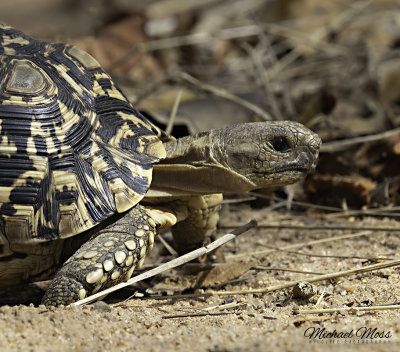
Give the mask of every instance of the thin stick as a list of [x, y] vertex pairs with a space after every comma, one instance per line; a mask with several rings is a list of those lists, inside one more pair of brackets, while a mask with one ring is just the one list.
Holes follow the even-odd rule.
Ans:
[[157, 18], [166, 18], [170, 16], [176, 15], [183, 12], [188, 13], [196, 8], [205, 6], [211, 3], [216, 2], [216, 0], [188, 0], [184, 1], [178, 0], [166, 0], [162, 1], [159, 1], [149, 4], [146, 10], [146, 14], [150, 19]]
[[173, 247], [169, 245], [167, 241], [166, 241], [162, 235], [161, 233], [158, 237], [159, 240], [166, 249], [171, 255], [176, 256], [178, 254]]
[[185, 314], [169, 315], [165, 315], [161, 317], [164, 319], [185, 318], [195, 317], [214, 316], [220, 316], [225, 315], [234, 314], [234, 312], [217, 312], [213, 313], [209, 312], [202, 312], [200, 313], [194, 313], [188, 314], [190, 313]]
[[[361, 273], [400, 265], [400, 259], [396, 260], [392, 260], [363, 267], [321, 275], [319, 275], [294, 281], [290, 281], [285, 283], [258, 289], [229, 291], [232, 295], [236, 294], [267, 293], [273, 291], [280, 290], [286, 288], [292, 287], [302, 282], [309, 282], [309, 283], [331, 279], [339, 277], [347, 276], [352, 274]], [[224, 291], [215, 291], [214, 294], [218, 294], [220, 295], [224, 294]]]
[[203, 43], [212, 42], [216, 40], [226, 40], [257, 36], [261, 35], [266, 31], [273, 34], [285, 37], [290, 37], [295, 36], [297, 40], [301, 40], [306, 45], [313, 47], [318, 47], [319, 50], [324, 49], [325, 43], [321, 43], [321, 41], [310, 40], [309, 36], [300, 36], [297, 32], [292, 30], [287, 26], [268, 23], [264, 23], [263, 25], [249, 25], [222, 29], [215, 32], [199, 32], [186, 35], [159, 39], [136, 44], [126, 53], [111, 63], [106, 69], [109, 73], [132, 57], [140, 54], [159, 50], [168, 49], [190, 45], [198, 45]]
[[299, 248], [312, 245], [330, 242], [337, 240], [341, 240], [345, 239], [371, 235], [373, 233], [370, 231], [364, 231], [354, 234], [349, 234], [340, 236], [332, 237], [300, 243], [295, 244], [277, 248], [278, 249], [268, 249], [261, 251], [254, 252], [248, 253], [242, 253], [234, 255], [226, 255], [226, 258], [233, 258], [246, 257], [258, 255], [264, 255], [277, 250], [283, 250]]
[[306, 309], [302, 310], [302, 309], [293, 311], [294, 314], [321, 314], [338, 312], [345, 311], [367, 311], [388, 310], [396, 310], [400, 309], [400, 305], [396, 304], [392, 305], [379, 306], [357, 307], [339, 307], [335, 308], [317, 309]]
[[312, 275], [323, 275], [323, 273], [317, 272], [307, 271], [292, 269], [287, 268], [271, 267], [261, 265], [257, 265], [252, 268], [252, 269], [262, 271], [279, 271], [296, 273]]
[[[309, 253], [305, 253], [303, 252], [284, 249], [282, 249], [278, 247], [273, 246], [263, 245], [265, 247], [269, 249], [271, 249], [275, 251], [279, 251], [296, 255], [303, 256], [319, 258], [327, 258], [348, 259], [368, 260], [372, 261], [382, 259], [382, 258], [371, 257], [353, 256], [328, 255]], [[397, 259], [395, 258], [389, 258], [385, 257], [386, 261], [387, 260]]]
[[178, 295], [172, 296], [154, 296], [143, 298], [148, 299], [182, 299], [216, 296], [238, 295], [251, 294], [263, 294], [291, 287], [303, 282], [309, 282], [309, 283], [331, 279], [365, 272], [387, 268], [400, 265], [400, 260], [392, 260], [363, 267], [321, 275], [319, 275], [294, 281], [290, 281], [280, 284], [257, 289], [236, 290], [228, 291], [210, 291], [202, 293]]
[[253, 62], [254, 67], [256, 72], [255, 73], [260, 77], [261, 81], [267, 101], [271, 104], [271, 108], [273, 112], [274, 116], [276, 120], [284, 120], [275, 95], [271, 86], [271, 83], [269, 78], [267, 72], [263, 66], [261, 54], [256, 52], [249, 44], [242, 45], [249, 55]]
[[167, 49], [189, 45], [196, 45], [217, 40], [226, 40], [246, 37], [258, 35], [265, 29], [257, 25], [249, 25], [245, 26], [223, 29], [215, 33], [201, 32], [181, 36], [159, 39], [147, 42], [137, 44], [133, 47], [125, 54], [111, 63], [107, 68], [106, 71], [111, 72], [117, 67], [121, 65], [134, 56], [140, 54], [153, 51]]
[[71, 304], [71, 306], [76, 306], [86, 304], [92, 302], [120, 289], [142, 280], [146, 279], [183, 264], [206, 254], [212, 251], [247, 231], [251, 228], [257, 226], [257, 222], [253, 220], [248, 223], [223, 236], [206, 246], [199, 248], [171, 261], [132, 278], [126, 282], [121, 283]]
[[[305, 230], [343, 230], [366, 231], [372, 231], [395, 232], [400, 232], [400, 228], [394, 227], [365, 226], [358, 226], [336, 225], [305, 225], [301, 224], [297, 225], [287, 224], [265, 224], [259, 223], [257, 228], [272, 229], [292, 229], [296, 230], [300, 229]], [[226, 225], [222, 224], [219, 228], [234, 228], [236, 225]]]
[[[303, 206], [309, 208], [321, 209], [322, 210], [333, 211], [343, 213], [343, 209], [342, 208], [327, 206], [305, 202], [291, 200], [291, 204], [296, 205]], [[254, 191], [249, 191], [251, 192], [246, 193], [251, 196], [256, 196], [254, 197], [265, 199], [279, 201], [279, 202], [288, 200], [281, 198], [274, 195], [270, 195], [264, 194]]]
[[272, 120], [272, 117], [265, 111], [259, 107], [225, 90], [202, 82], [187, 73], [183, 72], [178, 72], [172, 76], [171, 75], [171, 80], [180, 81], [189, 84], [198, 88], [203, 91], [232, 102], [241, 106], [251, 111], [261, 117], [265, 120], [268, 121]]
[[390, 217], [394, 217], [396, 218], [400, 216], [400, 213], [396, 212], [386, 212], [378, 210], [345, 210], [341, 212], [331, 213], [323, 216], [327, 219], [335, 219], [339, 217], [363, 216], [377, 216], [381, 217], [383, 216]]
[[231, 302], [233, 303], [229, 303], [218, 305], [208, 307], [201, 309], [204, 311], [220, 310], [237, 308], [246, 304], [245, 302], [241, 302], [237, 303], [238, 302]]
[[[326, 39], [327, 35], [333, 31], [338, 32], [341, 27], [343, 27], [349, 23], [351, 19], [359, 15], [362, 11], [364, 9], [370, 5], [371, 0], [367, 0], [354, 3], [347, 9], [338, 16], [327, 26], [315, 31], [309, 39], [309, 42], [313, 43], [312, 47], [317, 48], [328, 45], [322, 41]], [[287, 55], [283, 59], [279, 61], [268, 70], [270, 77], [274, 78], [279, 74], [287, 67], [302, 55], [304, 51], [304, 44], [299, 44]], [[306, 48], [310, 46], [309, 43]]]
[[[390, 216], [399, 216], [400, 213], [393, 213], [400, 209], [400, 207], [396, 206], [389, 206], [371, 209], [364, 209], [344, 210], [338, 207], [326, 206], [305, 202], [296, 201], [291, 201], [291, 204], [309, 208], [325, 210], [335, 213], [328, 214], [324, 217], [333, 217], [344, 216], [367, 215]], [[257, 192], [249, 192], [247, 194], [260, 198], [269, 199], [278, 201], [282, 201], [285, 199], [271, 195], [262, 194]]]
[[375, 134], [352, 138], [336, 141], [324, 143], [321, 147], [320, 152], [331, 153], [342, 151], [359, 144], [365, 143], [369, 143], [379, 141], [390, 137], [396, 135], [400, 133], [400, 128], [396, 128], [391, 130]]
[[202, 82], [197, 79], [189, 74], [184, 72], [172, 72], [166, 77], [152, 85], [136, 98], [136, 103], [139, 104], [143, 100], [149, 95], [155, 91], [161, 86], [169, 82], [181, 84], [185, 84], [191, 88], [195, 87], [195, 88], [200, 90], [206, 93], [217, 97], [223, 99], [227, 100], [236, 104], [252, 112], [267, 121], [273, 120], [270, 114], [265, 111], [261, 108], [256, 105], [229, 92], [223, 89]]
[[326, 291], [326, 287], [324, 287], [324, 288], [318, 299], [316, 303], [316, 306], [320, 305], [324, 297]]
[[181, 100], [183, 90], [180, 90], [177, 95], [172, 109], [171, 114], [169, 119], [168, 124], [165, 130], [166, 134], [169, 135], [171, 134], [174, 124], [178, 108]]

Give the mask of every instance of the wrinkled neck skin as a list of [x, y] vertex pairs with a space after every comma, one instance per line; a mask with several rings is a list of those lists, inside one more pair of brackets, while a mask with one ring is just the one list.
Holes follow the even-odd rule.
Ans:
[[167, 157], [153, 167], [153, 177], [150, 192], [150, 196], [157, 196], [156, 192], [161, 192], [160, 196], [169, 195], [173, 196], [203, 194], [222, 193], [243, 192], [256, 188], [255, 184], [245, 177], [227, 167], [227, 156], [222, 152], [220, 144], [224, 141], [219, 141], [215, 144], [214, 137], [215, 131], [211, 131], [199, 136], [189, 136], [165, 143]]
[[[299, 124], [290, 122], [265, 122], [263, 123], [251, 123], [232, 126], [174, 140], [164, 144], [167, 153], [167, 157], [154, 166], [152, 183], [149, 196], [174, 196], [219, 193], [239, 193], [262, 188], [270, 188], [296, 182], [303, 178], [308, 171], [315, 167], [320, 141], [318, 136]], [[284, 136], [292, 145], [291, 151], [285, 153], [274, 151], [269, 142], [278, 136]]]

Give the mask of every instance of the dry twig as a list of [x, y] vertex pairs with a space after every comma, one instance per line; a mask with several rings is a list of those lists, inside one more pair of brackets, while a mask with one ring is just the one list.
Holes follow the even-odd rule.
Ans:
[[367, 236], [373, 233], [369, 231], [363, 231], [355, 234], [350, 234], [333, 237], [330, 237], [322, 239], [310, 241], [302, 243], [299, 243], [278, 248], [279, 249], [268, 249], [261, 251], [254, 252], [248, 253], [242, 253], [234, 255], [226, 255], [226, 258], [231, 258], [246, 257], [258, 255], [264, 255], [277, 250], [284, 250], [305, 247], [303, 246], [308, 246], [339, 240], [358, 237], [363, 236]]
[[358, 307], [338, 307], [334, 308], [316, 309], [304, 309], [294, 310], [293, 313], [296, 314], [319, 314], [332, 313], [346, 311], [354, 312], [361, 311], [367, 311], [388, 310], [399, 310], [400, 308], [400, 304], [395, 304], [391, 305], [374, 306]]
[[171, 112], [167, 127], [166, 127], [165, 131], [167, 135], [170, 135], [173, 129], [174, 124], [178, 108], [181, 100], [182, 94], [182, 90], [180, 90], [177, 95]]
[[259, 107], [229, 92], [223, 89], [202, 82], [187, 73], [183, 72], [178, 72], [170, 76], [170, 79], [181, 83], [185, 83], [195, 87], [202, 91], [223, 99], [230, 101], [243, 107], [251, 111], [262, 118], [267, 121], [272, 120], [272, 117], [265, 111]]
[[217, 40], [223, 40], [240, 38], [259, 35], [264, 29], [258, 25], [249, 25], [245, 26], [223, 29], [215, 33], [201, 32], [180, 36], [160, 39], [137, 44], [133, 47], [127, 53], [116, 60], [109, 65], [105, 70], [111, 73], [114, 69], [123, 64], [133, 56], [144, 53], [158, 50], [167, 49], [189, 45], [196, 45]]
[[289, 281], [281, 284], [255, 289], [236, 290], [228, 291], [209, 291], [202, 293], [167, 296], [153, 296], [147, 298], [151, 299], [182, 299], [216, 296], [238, 295], [251, 294], [263, 294], [292, 287], [303, 282], [308, 282], [310, 283], [356, 274], [382, 269], [396, 266], [400, 266], [400, 260], [392, 260], [353, 269], [335, 272], [322, 275], [319, 275], [294, 281]]
[[257, 226], [257, 222], [253, 220], [248, 223], [221, 237], [208, 245], [190, 252], [144, 273], [136, 276], [130, 279], [126, 282], [123, 282], [107, 289], [101, 291], [95, 294], [78, 301], [71, 304], [71, 306], [76, 306], [86, 304], [98, 300], [111, 293], [137, 282], [151, 277], [195, 259], [208, 253], [228, 242], [252, 228]]
[[249, 45], [244, 44], [243, 47], [248, 53], [253, 62], [256, 73], [261, 80], [261, 81], [267, 101], [270, 103], [274, 116], [276, 120], [284, 120], [278, 103], [271, 86], [271, 82], [268, 76], [267, 72], [263, 66], [262, 59], [261, 57], [262, 53], [256, 51]]
[[225, 90], [202, 82], [187, 73], [183, 72], [172, 72], [171, 74], [151, 85], [143, 92], [136, 98], [136, 104], [138, 104], [142, 101], [148, 96], [159, 89], [163, 85], [170, 82], [181, 84], [185, 84], [191, 88], [195, 88], [201, 91], [216, 97], [227, 100], [240, 106], [250, 111], [256, 115], [260, 116], [264, 120], [268, 121], [272, 120], [271, 115], [260, 107]]
[[400, 133], [400, 128], [397, 128], [387, 131], [375, 134], [364, 136], [351, 138], [337, 141], [329, 142], [322, 144], [321, 148], [321, 152], [332, 153], [342, 151], [352, 147], [359, 144], [370, 143], [379, 141], [390, 137], [396, 135]]
[[329, 26], [320, 28], [319, 30], [314, 32], [311, 38], [309, 38], [309, 43], [307, 44], [303, 43], [296, 46], [294, 50], [279, 61], [268, 70], [271, 77], [275, 77], [279, 74], [288, 66], [296, 60], [302, 55], [304, 50], [304, 46], [309, 47], [310, 45], [315, 48], [319, 48], [324, 45], [330, 45], [324, 41], [330, 32], [338, 32], [342, 28], [349, 24], [355, 17], [362, 13], [362, 11], [370, 5], [371, 0], [367, 0], [365, 1], [360, 1], [353, 3], [334, 20]]
[[[308, 225], [300, 224], [292, 225], [294, 224], [271, 223], [267, 224], [259, 223], [258, 226], [259, 228], [270, 229], [282, 229], [305, 230], [332, 230], [367, 231], [372, 231], [395, 232], [400, 232], [400, 228], [395, 227], [391, 227], [369, 226], [361, 225], [363, 226], [339, 225]], [[220, 228], [233, 228], [237, 225], [233, 224], [227, 225], [222, 224]], [[366, 235], [368, 234], [353, 234], [356, 236]]]

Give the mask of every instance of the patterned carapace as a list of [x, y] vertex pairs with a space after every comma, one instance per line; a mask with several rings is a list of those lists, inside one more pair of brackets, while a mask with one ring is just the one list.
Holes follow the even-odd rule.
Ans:
[[166, 155], [161, 140], [161, 133], [132, 107], [124, 95], [100, 66], [89, 54], [71, 45], [49, 43], [36, 40], [4, 24], [0, 24], [0, 222], [2, 234], [12, 243], [23, 243], [71, 236], [93, 227], [116, 212], [123, 212], [138, 203], [147, 191], [151, 181], [152, 165]]
[[142, 264], [158, 233], [170, 227], [178, 251], [184, 253], [202, 245], [215, 230], [219, 219], [218, 210], [224, 193], [245, 192], [259, 188], [271, 188], [300, 181], [316, 165], [321, 139], [300, 123], [289, 121], [272, 121], [238, 124], [174, 140], [161, 132], [135, 110], [112, 80], [90, 55], [71, 45], [47, 43], [35, 40], [4, 24], [0, 24], [0, 287], [47, 279], [55, 275], [42, 300], [46, 306], [67, 305], [128, 279]]

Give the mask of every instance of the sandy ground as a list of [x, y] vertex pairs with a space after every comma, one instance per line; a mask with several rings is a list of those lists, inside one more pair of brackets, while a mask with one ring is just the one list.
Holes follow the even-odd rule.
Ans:
[[[5, 305], [0, 308], [0, 351], [196, 351], [265, 351], [269, 350], [306, 351], [349, 349], [359, 350], [398, 351], [400, 334], [400, 314], [398, 310], [364, 311], [343, 311], [326, 314], [294, 314], [299, 309], [349, 307], [394, 304], [400, 300], [399, 269], [394, 267], [313, 283], [301, 298], [291, 288], [260, 294], [229, 295], [223, 296], [150, 299], [147, 294], [181, 293], [196, 277], [180, 270], [167, 273], [130, 291], [125, 291], [94, 305], [48, 309], [42, 306], [26, 305]], [[247, 207], [229, 207], [222, 212], [222, 223], [226, 226], [242, 223], [255, 216], [267, 224], [277, 220], [299, 225], [295, 230], [252, 229], [224, 247], [223, 252], [228, 263], [252, 263], [252, 268], [240, 277], [220, 286], [217, 290], [243, 290], [262, 288], [293, 280], [299, 280], [319, 274], [346, 270], [380, 262], [375, 258], [394, 258], [400, 244], [399, 236], [396, 232], [380, 231], [366, 232], [361, 236], [305, 246], [287, 251], [268, 251], [271, 246], [281, 248], [289, 245], [350, 234], [350, 231], [303, 230], [300, 225], [335, 224], [315, 217], [278, 213], [268, 213], [264, 210], [251, 210]], [[29, 285], [14, 291], [12, 298], [17, 303], [19, 297], [29, 303], [29, 293], [36, 302], [40, 295]], [[400, 224], [392, 220], [367, 219], [361, 222], [353, 221], [352, 226], [375, 226], [396, 227]], [[144, 298], [122, 299], [134, 292], [144, 293]], [[162, 259], [158, 245], [149, 261]], [[234, 308], [218, 309], [222, 304], [233, 304]], [[334, 332], [340, 334], [334, 339], [325, 334]], [[228, 229], [221, 229], [221, 233], [226, 233]]]
[[[267, 293], [216, 296], [155, 299], [155, 295], [199, 292], [185, 289], [197, 279], [183, 270], [172, 271], [113, 296], [107, 297], [106, 302], [82, 307], [49, 309], [38, 305], [46, 284], [32, 285], [0, 291], [0, 351], [216, 351], [322, 351], [356, 350], [361, 351], [398, 351], [400, 338], [400, 310], [383, 310], [345, 311], [346, 308], [396, 304], [400, 301], [399, 272], [398, 266], [384, 269], [316, 282], [307, 289], [310, 294], [298, 298], [291, 288], [275, 290]], [[258, 289], [294, 280], [303, 280], [318, 274], [336, 272], [378, 263], [385, 258], [396, 258], [400, 245], [399, 233], [388, 231], [311, 230], [302, 228], [302, 224], [310, 225], [349, 224], [348, 217], [333, 222], [332, 216], [300, 215], [295, 213], [269, 212], [264, 209], [251, 209], [247, 206], [224, 206], [221, 217], [221, 234], [226, 233], [229, 226], [235, 227], [257, 217], [263, 224], [278, 221], [300, 225], [295, 229], [272, 230], [261, 227], [250, 231], [222, 248], [227, 263], [232, 265], [231, 273], [245, 272], [238, 278], [219, 277], [216, 282], [225, 282], [214, 289], [223, 291]], [[31, 1], [21, 0], [1, 0], [0, 5], [0, 19], [43, 39], [75, 38], [92, 33], [101, 23], [101, 3], [93, 0], [64, 2], [44, 0]], [[366, 39], [383, 46], [392, 37], [394, 45], [399, 43], [391, 33], [398, 33], [390, 25], [394, 23], [389, 15], [381, 23], [377, 15], [377, 22], [385, 25], [375, 34], [370, 22], [356, 21], [360, 27], [366, 26]], [[387, 219], [349, 219], [352, 226], [381, 226], [400, 227], [400, 222]], [[271, 246], [277, 248], [360, 232], [361, 236], [308, 245], [284, 251], [271, 251]], [[342, 308], [340, 312], [319, 314], [297, 314], [301, 309], [332, 308]], [[147, 263], [168, 259], [159, 242]], [[124, 300], [135, 292], [144, 296]], [[321, 45], [322, 53], [326, 54], [326, 46]], [[329, 333], [336, 333], [337, 338], [330, 338]], [[324, 5], [338, 3], [325, 1]], [[382, 5], [392, 1], [379, 1]], [[396, 13], [391, 10], [384, 15]], [[304, 1], [301, 6], [312, 1]], [[355, 114], [350, 110], [348, 116]]]

